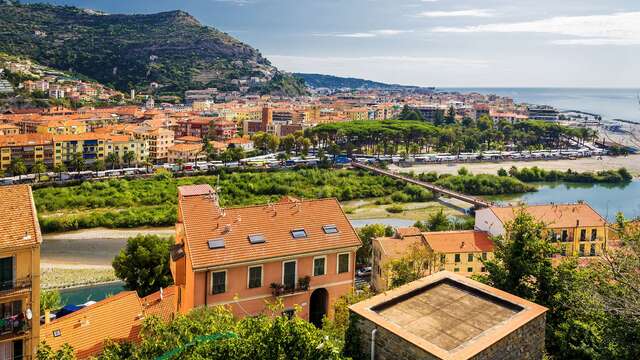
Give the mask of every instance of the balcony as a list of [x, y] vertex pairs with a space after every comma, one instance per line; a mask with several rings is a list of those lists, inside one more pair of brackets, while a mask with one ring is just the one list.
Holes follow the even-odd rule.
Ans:
[[277, 297], [282, 296], [298, 293], [305, 292], [309, 290], [310, 276], [306, 276], [298, 279], [297, 286], [285, 286], [284, 284], [276, 283], [272, 283], [270, 286], [273, 296]]
[[0, 296], [12, 295], [19, 292], [26, 292], [30, 291], [31, 287], [31, 280], [30, 276], [25, 278], [21, 278], [13, 280], [0, 281]]
[[7, 339], [16, 336], [24, 335], [26, 333], [30, 330], [30, 326], [29, 322], [25, 317], [25, 313], [21, 313], [0, 319], [0, 339]]

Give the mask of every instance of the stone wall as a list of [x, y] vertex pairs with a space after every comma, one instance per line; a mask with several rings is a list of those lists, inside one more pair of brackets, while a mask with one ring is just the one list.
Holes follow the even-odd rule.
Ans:
[[543, 313], [523, 326], [519, 328], [472, 358], [474, 360], [491, 360], [495, 359], [508, 360], [513, 360], [528, 359], [537, 360], [542, 359], [545, 347], [545, 322], [546, 324], [545, 314]]
[[[545, 334], [545, 313], [541, 315], [531, 321], [497, 342], [472, 358], [474, 360], [516, 360], [527, 359], [538, 360], [543, 359]], [[359, 331], [359, 346], [363, 359], [371, 359], [371, 334], [373, 329], [377, 328], [375, 347], [375, 360], [394, 360], [398, 359], [415, 360], [435, 360], [439, 358], [425, 351], [391, 332], [352, 312], [352, 319], [357, 319], [356, 327]]]

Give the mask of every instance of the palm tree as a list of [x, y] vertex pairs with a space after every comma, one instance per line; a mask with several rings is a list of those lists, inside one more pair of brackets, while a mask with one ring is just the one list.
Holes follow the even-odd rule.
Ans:
[[41, 174], [47, 171], [47, 168], [43, 161], [38, 161], [33, 165], [32, 169], [32, 173], [38, 174], [37, 175], [37, 179], [39, 183], [41, 179]]
[[57, 173], [58, 173], [59, 180], [61, 180], [61, 173], [67, 171], [67, 168], [65, 164], [64, 163], [60, 163], [55, 165], [54, 164], [53, 171]]
[[116, 165], [119, 165], [120, 161], [120, 159], [117, 153], [116, 152], [112, 152], [108, 154], [106, 158], [106, 162], [111, 165], [111, 170], [115, 169]]
[[128, 151], [124, 153], [123, 157], [123, 161], [127, 163], [127, 167], [129, 167], [131, 166], [131, 162], [135, 160], [136, 157], [134, 152], [132, 151]]
[[18, 176], [20, 181], [22, 175], [26, 174], [27, 170], [27, 168], [23, 160], [19, 158], [15, 158], [17, 159], [12, 159], [9, 169], [13, 176]]
[[72, 154], [72, 159], [70, 160], [70, 164], [71, 164], [74, 171], [78, 171], [78, 172], [83, 170], [85, 166], [85, 162], [81, 154], [77, 152], [76, 152]]

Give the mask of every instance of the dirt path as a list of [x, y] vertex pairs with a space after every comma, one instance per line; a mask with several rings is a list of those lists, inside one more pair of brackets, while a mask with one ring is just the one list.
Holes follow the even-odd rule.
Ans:
[[401, 168], [394, 165], [389, 166], [391, 170], [408, 172], [413, 171], [419, 173], [434, 171], [438, 173], [442, 173], [455, 174], [460, 168], [465, 167], [473, 173], [496, 174], [500, 168], [508, 169], [513, 166], [520, 168], [536, 166], [548, 170], [556, 170], [565, 171], [568, 169], [581, 172], [607, 170], [614, 170], [623, 167], [627, 168], [634, 176], [640, 176], [640, 155], [631, 155], [624, 157], [609, 157], [605, 156], [600, 159], [598, 157], [584, 158], [573, 160], [556, 160], [522, 161], [489, 162], [475, 163], [443, 164], [433, 164], [419, 165], [408, 168], [404, 167]]

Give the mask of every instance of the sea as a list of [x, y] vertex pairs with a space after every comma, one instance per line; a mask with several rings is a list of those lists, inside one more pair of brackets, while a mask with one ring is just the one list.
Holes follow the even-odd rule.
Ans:
[[606, 88], [437, 88], [437, 91], [455, 91], [463, 93], [477, 92], [483, 94], [492, 94], [510, 97], [519, 103], [527, 103], [541, 105], [550, 105], [562, 110], [576, 110], [600, 115], [606, 120], [621, 119], [640, 122], [640, 102], [639, 98], [640, 88], [635, 89], [629, 88], [620, 89]]

